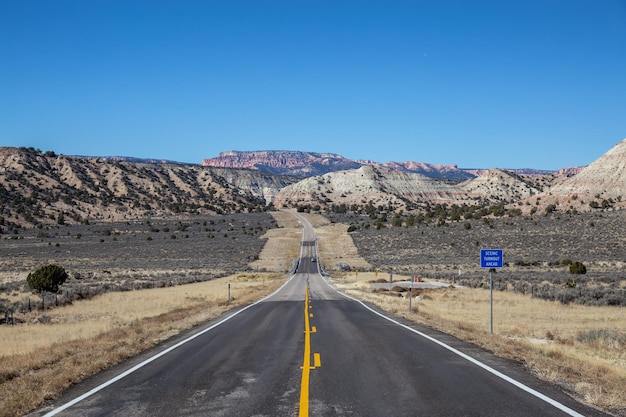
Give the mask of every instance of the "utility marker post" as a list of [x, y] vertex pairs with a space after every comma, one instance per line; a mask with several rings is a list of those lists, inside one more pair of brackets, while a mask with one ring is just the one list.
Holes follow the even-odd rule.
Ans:
[[480, 264], [481, 268], [490, 268], [490, 333], [493, 334], [493, 281], [492, 277], [493, 269], [503, 267], [503, 249], [482, 249], [480, 252]]
[[413, 284], [416, 275], [415, 274], [411, 276], [411, 283], [409, 293], [409, 313], [413, 312], [412, 311], [412, 302]]

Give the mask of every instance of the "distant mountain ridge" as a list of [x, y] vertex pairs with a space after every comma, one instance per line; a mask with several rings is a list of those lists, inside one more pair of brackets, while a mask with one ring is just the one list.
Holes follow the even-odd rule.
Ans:
[[[432, 178], [446, 180], [457, 183], [480, 176], [487, 169], [460, 169], [456, 164], [446, 165], [410, 161], [381, 163], [371, 160], [352, 160], [337, 154], [299, 151], [272, 150], [254, 151], [237, 151], [233, 150], [220, 153], [217, 157], [204, 159], [201, 164], [207, 166], [230, 168], [247, 168], [279, 175], [288, 175], [304, 177], [310, 177], [322, 175], [333, 172], [360, 168], [364, 166], [382, 167], [395, 171], [420, 174]], [[536, 176], [552, 174], [556, 171], [531, 169], [510, 169], [509, 171], [519, 175], [527, 175]]]
[[[59, 155], [30, 148], [0, 147], [0, 234], [22, 227], [41, 227], [68, 222], [103, 221], [204, 213], [209, 214], [262, 211], [285, 207], [301, 209], [305, 207], [322, 212], [337, 209], [360, 212], [375, 207], [379, 211], [402, 213], [417, 213], [429, 210], [433, 205], [452, 206], [496, 206], [532, 215], [538, 211], [575, 213], [584, 211], [626, 208], [626, 138], [584, 169], [568, 169], [542, 176], [535, 170], [476, 170], [464, 181], [464, 171], [453, 165], [436, 165], [412, 162], [380, 164], [370, 161], [351, 161], [339, 155], [292, 151], [226, 152], [216, 162], [225, 166], [207, 166], [161, 162], [146, 163], [146, 159], [137, 158], [141, 163], [104, 157], [80, 157]], [[295, 172], [300, 175], [286, 175]]]
[[239, 168], [254, 169], [263, 172], [281, 175], [291, 175], [305, 177], [320, 175], [330, 172], [359, 168], [362, 164], [348, 159], [336, 154], [295, 151], [269, 151], [232, 151], [222, 152], [215, 158], [204, 159], [200, 165], [227, 168]]

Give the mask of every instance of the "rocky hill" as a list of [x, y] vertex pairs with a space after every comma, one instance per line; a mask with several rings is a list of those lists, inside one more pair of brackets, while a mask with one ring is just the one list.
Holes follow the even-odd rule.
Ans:
[[379, 166], [364, 166], [358, 169], [329, 173], [322, 176], [308, 178], [282, 189], [276, 197], [275, 204], [278, 207], [305, 205], [315, 206], [334, 205], [360, 206], [371, 205], [376, 207], [383, 206], [391, 211], [408, 211], [430, 204], [464, 204], [468, 205], [516, 202], [542, 192], [519, 176], [507, 171], [496, 169], [485, 170], [481, 176], [458, 184], [450, 184], [446, 181], [427, 177], [420, 174], [399, 171]]
[[461, 184], [460, 187], [472, 197], [478, 197], [489, 200], [494, 199], [509, 202], [522, 200], [541, 192], [541, 190], [535, 187], [521, 177], [511, 172], [498, 169], [491, 169], [486, 171], [480, 176]]
[[383, 206], [393, 210], [410, 210], [415, 208], [416, 204], [428, 201], [445, 201], [449, 202], [465, 198], [464, 193], [458, 188], [441, 181], [413, 173], [395, 171], [384, 167], [364, 166], [357, 169], [329, 173], [321, 176], [308, 178], [284, 188], [276, 196], [275, 205], [279, 207], [303, 205], [320, 206], [336, 205]]
[[571, 199], [574, 195], [578, 198], [587, 199], [610, 200], [614, 202], [621, 202], [623, 198], [626, 201], [626, 138], [595, 161], [575, 175], [569, 177], [560, 183], [550, 188], [548, 194], [552, 196]]
[[[317, 154], [302, 152], [223, 153], [220, 161], [225, 165], [249, 165], [249, 169], [170, 163], [151, 163], [91, 157], [73, 157], [27, 148], [0, 148], [0, 233], [16, 227], [32, 227], [67, 222], [110, 221], [149, 216], [170, 216], [182, 213], [229, 213], [267, 210], [271, 202], [277, 207], [316, 207], [323, 211], [332, 210], [339, 206], [362, 210], [366, 207], [376, 207], [379, 212], [418, 212], [436, 205], [459, 206], [508, 206], [517, 212], [558, 211], [569, 212], [626, 207], [626, 139], [577, 174], [570, 170], [548, 175], [526, 174], [497, 169], [477, 170], [474, 177], [461, 181], [464, 171], [456, 167], [415, 163], [392, 164], [388, 167], [369, 161], [354, 162], [333, 154]], [[286, 172], [298, 172], [306, 177], [284, 175]], [[315, 176], [312, 172], [333, 171]], [[410, 170], [430, 172], [428, 176]]]
[[274, 174], [306, 177], [320, 175], [330, 172], [359, 168], [361, 164], [336, 154], [292, 151], [257, 151], [249, 152], [229, 151], [220, 153], [218, 157], [203, 160], [201, 165], [206, 166], [229, 168], [246, 168]]
[[360, 168], [364, 166], [380, 167], [396, 171], [421, 174], [428, 177], [447, 180], [457, 183], [477, 176], [473, 171], [460, 169], [455, 165], [441, 165], [418, 162], [396, 162], [380, 163], [370, 160], [351, 160], [337, 154], [293, 151], [267, 150], [247, 152], [235, 151], [222, 152], [216, 158], [209, 158], [202, 161], [202, 166], [208, 166], [230, 168], [247, 168], [275, 174], [308, 177], [318, 176], [333, 172]]
[[110, 161], [102, 158], [69, 157], [48, 152], [44, 153], [31, 148], [6, 148], [0, 148], [0, 228], [29, 227], [54, 223], [117, 220], [149, 216], [169, 216], [181, 213], [225, 213], [259, 211], [264, 210], [278, 190], [293, 182], [293, 178], [260, 173], [256, 171], [232, 169], [228, 170], [192, 165], [161, 163], [157, 164]]
[[[282, 175], [288, 175], [304, 177], [317, 176], [332, 172], [359, 168], [363, 166], [381, 167], [396, 171], [420, 174], [432, 178], [445, 180], [451, 183], [459, 183], [482, 175], [487, 170], [483, 169], [463, 169], [454, 164], [449, 165], [433, 164], [413, 161], [380, 163], [372, 160], [351, 160], [336, 154], [293, 151], [268, 150], [247, 152], [235, 151], [222, 152], [216, 157], [202, 160], [202, 166], [208, 166], [230, 168], [244, 168]], [[518, 175], [534, 177], [553, 175], [554, 171], [527, 169], [506, 170]]]
[[455, 183], [461, 182], [468, 179], [474, 178], [478, 175], [468, 170], [459, 169], [457, 165], [449, 165], [431, 164], [420, 162], [388, 162], [383, 164], [379, 164], [371, 161], [368, 165], [381, 166], [390, 170], [420, 174], [432, 178], [447, 180], [450, 182]]
[[[481, 205], [504, 204], [518, 212], [579, 211], [626, 207], [626, 139], [585, 168], [570, 168], [547, 174], [543, 171], [524, 170], [512, 171], [498, 169], [478, 170], [474, 173], [479, 176], [458, 183], [404, 171], [409, 169], [422, 170], [430, 167], [418, 164], [393, 165], [392, 169], [368, 161], [359, 169], [328, 173], [321, 176], [308, 178], [282, 189], [276, 197], [276, 206], [345, 206], [360, 210], [367, 206], [383, 207], [387, 211], [413, 211], [434, 204], [463, 205]], [[441, 173], [443, 169], [458, 170], [455, 166], [431, 166]]]

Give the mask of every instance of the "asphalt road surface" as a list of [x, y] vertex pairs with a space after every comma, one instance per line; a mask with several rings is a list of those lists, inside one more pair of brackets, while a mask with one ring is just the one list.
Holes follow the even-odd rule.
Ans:
[[315, 235], [311, 226], [300, 216], [303, 227], [302, 249], [297, 273], [277, 292], [257, 303], [223, 317], [84, 382], [71, 389], [53, 404], [30, 415], [39, 416], [378, 416], [604, 416], [601, 412], [578, 403], [552, 385], [537, 380], [516, 365], [498, 358], [446, 335], [391, 319], [335, 291], [318, 272]]

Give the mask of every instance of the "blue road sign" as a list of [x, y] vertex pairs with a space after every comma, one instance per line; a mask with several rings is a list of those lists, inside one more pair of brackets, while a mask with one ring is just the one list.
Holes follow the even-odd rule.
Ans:
[[482, 249], [480, 252], [480, 258], [481, 268], [503, 268], [503, 249]]

